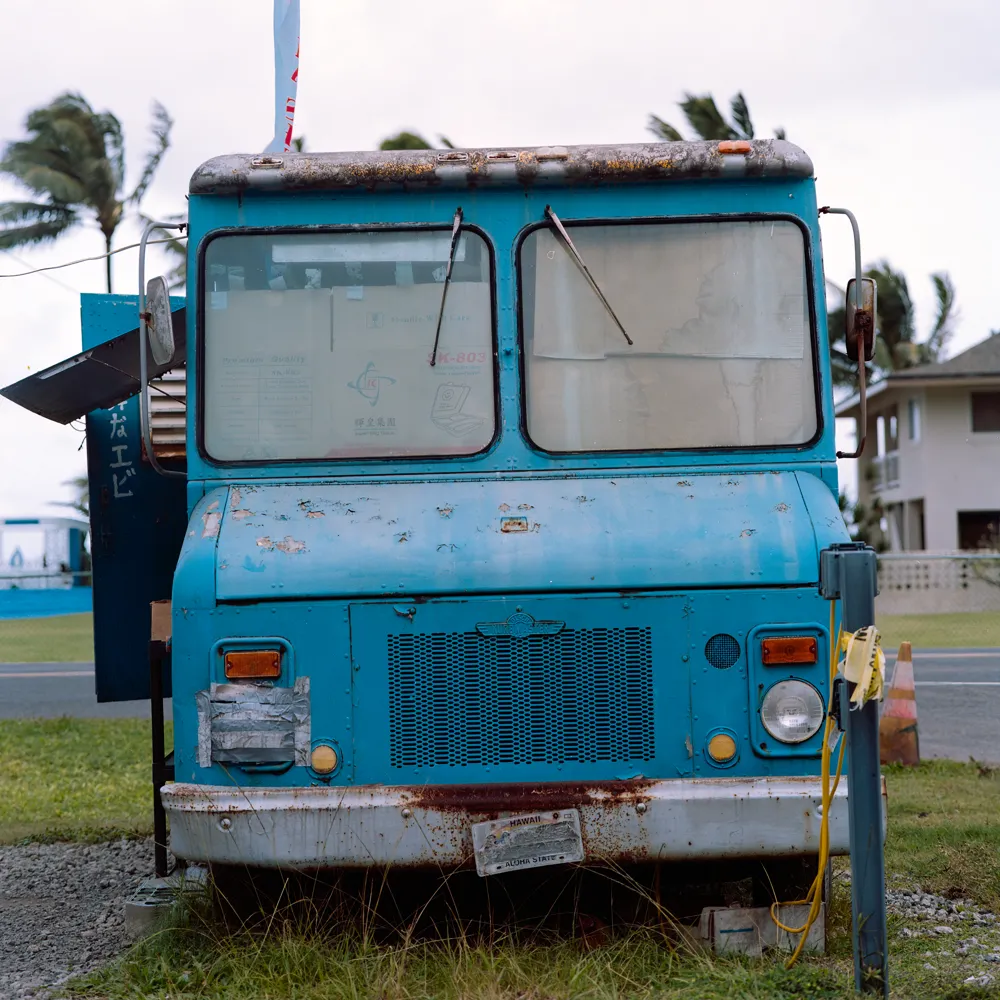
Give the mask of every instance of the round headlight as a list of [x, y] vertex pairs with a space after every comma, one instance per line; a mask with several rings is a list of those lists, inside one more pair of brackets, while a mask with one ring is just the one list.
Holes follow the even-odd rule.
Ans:
[[785, 743], [801, 743], [816, 734], [823, 723], [825, 712], [824, 703], [818, 691], [811, 684], [797, 680], [784, 680], [773, 685], [765, 695], [761, 709], [761, 718], [766, 731], [775, 739]]

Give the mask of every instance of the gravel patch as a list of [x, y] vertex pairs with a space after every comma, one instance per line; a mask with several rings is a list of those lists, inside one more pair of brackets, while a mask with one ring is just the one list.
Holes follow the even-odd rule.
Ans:
[[59, 985], [71, 976], [95, 968], [118, 954], [129, 942], [124, 929], [124, 903], [142, 880], [153, 875], [153, 840], [132, 841], [124, 840], [95, 845], [67, 844], [0, 846], [0, 999], [19, 1000], [45, 995], [45, 988]]

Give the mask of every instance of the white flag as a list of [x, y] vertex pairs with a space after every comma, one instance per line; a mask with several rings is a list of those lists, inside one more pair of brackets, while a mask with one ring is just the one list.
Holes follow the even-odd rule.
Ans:
[[288, 152], [291, 145], [297, 87], [299, 48], [299, 29], [300, 21], [299, 0], [274, 0], [275, 105], [274, 136], [264, 153]]

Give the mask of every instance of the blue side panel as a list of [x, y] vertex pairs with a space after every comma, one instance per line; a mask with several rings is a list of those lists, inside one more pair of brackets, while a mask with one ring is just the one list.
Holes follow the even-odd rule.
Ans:
[[[151, 602], [170, 598], [173, 572], [186, 527], [185, 480], [160, 478], [142, 458], [138, 395], [107, 410], [97, 410], [87, 415], [87, 448], [91, 514], [96, 692], [99, 703], [149, 698], [148, 653]], [[84, 294], [80, 299], [84, 350], [136, 328], [138, 303], [134, 296]], [[183, 307], [183, 298], [172, 299], [173, 309]]]

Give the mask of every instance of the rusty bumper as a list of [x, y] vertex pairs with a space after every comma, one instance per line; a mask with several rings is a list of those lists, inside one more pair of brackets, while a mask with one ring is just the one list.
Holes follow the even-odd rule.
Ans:
[[[177, 856], [193, 861], [291, 867], [473, 866], [471, 824], [482, 820], [550, 809], [579, 808], [587, 862], [630, 862], [788, 856], [816, 853], [819, 847], [821, 798], [818, 778], [797, 778], [633, 780], [596, 783], [555, 783], [531, 785], [300, 787], [225, 787], [181, 783], [163, 786], [160, 797], [170, 818], [171, 848]], [[849, 846], [846, 777], [841, 782], [830, 813], [830, 841], [833, 854], [847, 854]]]

